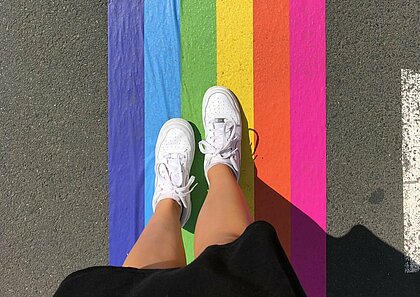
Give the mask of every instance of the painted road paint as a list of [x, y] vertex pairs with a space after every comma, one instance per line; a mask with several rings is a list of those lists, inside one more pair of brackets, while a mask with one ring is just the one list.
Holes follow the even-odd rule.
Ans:
[[[283, 211], [280, 236], [305, 289], [314, 296], [325, 296], [325, 237], [315, 239], [309, 229], [290, 210], [290, 202], [313, 220], [325, 231], [325, 7], [321, 1], [291, 1], [274, 1], [271, 6], [253, 1], [236, 1], [214, 0], [205, 3], [169, 0], [162, 2], [145, 1], [144, 9], [144, 112], [131, 119], [129, 124], [144, 122], [144, 139], [138, 134], [140, 144], [144, 141], [144, 158], [136, 154], [140, 174], [145, 163], [144, 183], [135, 179], [125, 191], [131, 191], [131, 199], [142, 199], [145, 204], [137, 205], [129, 201], [119, 206], [144, 214], [144, 221], [140, 224], [137, 217], [127, 217], [135, 227], [127, 243], [124, 222], [114, 220], [111, 227], [123, 233], [118, 239], [113, 231], [114, 239], [124, 246], [124, 254], [120, 250], [116, 266], [120, 264], [152, 214], [151, 202], [154, 183], [154, 146], [160, 127], [169, 118], [182, 116], [196, 125], [197, 141], [204, 137], [201, 114], [201, 100], [206, 89], [214, 84], [225, 85], [234, 91], [241, 103], [245, 115], [242, 150], [241, 184], [252, 212], [255, 204], [270, 205], [259, 200], [269, 192], [276, 200], [286, 200], [288, 205], [280, 207], [275, 200], [271, 209], [266, 208], [261, 217], [275, 224], [270, 218], [278, 210]], [[198, 177], [200, 185], [193, 193], [193, 208], [192, 219], [185, 227], [183, 235], [188, 261], [192, 260], [193, 233], [197, 214], [206, 193], [207, 187], [202, 170], [202, 159], [197, 155], [191, 172]], [[260, 172], [255, 180], [252, 153], [255, 145], [254, 132], [248, 131], [248, 127], [262, 132], [260, 158], [255, 163]], [[133, 48], [126, 32], [121, 32], [117, 42], [122, 49]], [[133, 157], [134, 138], [122, 140], [121, 144]], [[138, 61], [131, 61], [132, 65], [121, 69], [142, 68]], [[110, 23], [110, 26], [124, 26], [124, 23]], [[125, 134], [125, 130], [120, 129], [115, 132]], [[118, 64], [118, 57], [110, 57]], [[132, 91], [132, 86], [126, 85], [127, 90]], [[258, 196], [254, 205], [254, 192]], [[143, 47], [137, 43], [137, 51]], [[136, 97], [128, 97], [137, 103]], [[124, 78], [113, 76], [117, 81]]]
[[[296, 207], [292, 209], [292, 263], [305, 290], [309, 296], [326, 296], [326, 145], [326, 43], [325, 20], [325, 0], [290, 0], [290, 83], [291, 167], [291, 202]], [[314, 232], [305, 222], [300, 212], [304, 213], [316, 223], [325, 232]]]
[[179, 21], [180, 5], [179, 0], [158, 1], [146, 0], [144, 6], [144, 39], [145, 67], [144, 71], [145, 89], [145, 177], [144, 181], [145, 187], [145, 225], [149, 221], [153, 213], [152, 205], [152, 201], [154, 190], [154, 183], [155, 175], [154, 171], [155, 153], [155, 144], [161, 127], [169, 118], [177, 118], [181, 116], [180, 92], [180, 42]]
[[[269, 1], [254, 1], [253, 33], [254, 47], [254, 122], [258, 144], [256, 148], [255, 157], [256, 178], [255, 183], [255, 219], [269, 221], [275, 228], [286, 254], [290, 257], [291, 249], [290, 166], [290, 63], [289, 40], [289, 0], [271, 0]], [[288, 203], [282, 202], [284, 198]]]
[[[210, 87], [216, 84], [216, 0], [211, 1], [191, 0], [189, 1], [181, 1], [181, 15], [180, 19], [181, 35], [181, 103], [182, 117], [191, 122], [197, 127], [196, 142], [200, 141], [205, 136], [202, 121], [201, 111], [203, 94]], [[191, 175], [195, 176], [197, 185], [191, 194], [192, 206], [192, 213], [189, 221], [184, 227], [182, 231], [183, 240], [188, 264], [194, 259], [193, 251], [194, 229], [197, 216], [206, 196], [208, 187], [207, 182], [204, 176], [203, 165], [204, 157], [196, 147], [196, 156], [191, 169]]]
[[407, 273], [412, 273], [420, 271], [420, 74], [408, 69], [401, 69], [401, 76], [402, 115], [402, 158], [403, 180], [403, 198], [404, 220], [404, 246], [405, 260], [404, 271]]
[[144, 142], [144, 102], [143, 57], [143, 1], [126, 1], [110, 1], [108, 8], [108, 128], [108, 164], [109, 186], [109, 264], [117, 266], [121, 265], [144, 226]]
[[253, 76], [253, 0], [216, 0], [217, 48], [217, 84], [228, 87], [236, 94], [245, 115], [242, 119], [243, 126], [242, 139], [240, 184], [253, 216], [254, 213], [254, 163], [251, 150], [254, 150], [254, 136], [252, 131], [248, 131], [247, 127], [254, 127]]

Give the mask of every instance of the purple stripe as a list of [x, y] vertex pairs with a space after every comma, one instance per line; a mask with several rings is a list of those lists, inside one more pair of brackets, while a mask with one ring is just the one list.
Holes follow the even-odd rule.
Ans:
[[108, 135], [109, 203], [109, 265], [121, 265], [144, 226], [144, 63], [143, 40], [143, 1], [131, 1], [127, 0], [117, 1], [110, 0], [108, 4], [108, 114]]

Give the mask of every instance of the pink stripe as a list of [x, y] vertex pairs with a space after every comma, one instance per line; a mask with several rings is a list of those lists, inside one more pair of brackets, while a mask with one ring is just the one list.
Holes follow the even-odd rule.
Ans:
[[293, 205], [292, 212], [292, 262], [298, 276], [308, 296], [322, 297], [326, 295], [326, 147], [326, 51], [325, 28], [325, 0], [290, 0], [290, 63], [291, 71], [290, 75], [291, 157], [291, 200]]

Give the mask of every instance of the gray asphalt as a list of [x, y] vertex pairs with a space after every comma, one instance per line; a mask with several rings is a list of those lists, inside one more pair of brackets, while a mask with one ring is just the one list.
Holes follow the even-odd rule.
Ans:
[[401, 68], [420, 70], [420, 9], [418, 1], [378, 1], [328, 1], [327, 86], [328, 183], [328, 230], [331, 235], [342, 236], [355, 224], [361, 224], [367, 227], [393, 247], [402, 250], [403, 246], [401, 239], [403, 224], [402, 210], [401, 125]]
[[[418, 275], [403, 275], [403, 207], [401, 151], [402, 138], [401, 105], [401, 69], [420, 70], [420, 1], [353, 1], [327, 0], [327, 6], [327, 228], [330, 235], [337, 237], [348, 235], [347, 247], [339, 247], [338, 241], [330, 240], [327, 245], [328, 267], [328, 291], [330, 296], [420, 296], [420, 279]], [[367, 245], [372, 248], [369, 256], [364, 249]], [[347, 261], [350, 253], [353, 257], [351, 262]]]
[[[0, 1], [0, 263], [0, 296], [50, 296], [67, 273], [89, 266], [107, 264], [107, 231], [108, 197], [107, 186], [107, 1]], [[401, 149], [401, 116], [400, 71], [404, 68], [420, 70], [420, 10], [418, 1], [349, 1], [327, 0], [327, 219], [328, 237], [328, 296], [417, 296], [419, 280], [417, 276], [403, 274], [403, 235]]]
[[0, 263], [0, 296], [51, 296], [61, 280], [69, 273], [88, 266], [106, 264], [108, 250], [107, 227], [108, 200], [107, 187], [107, 1], [27, 1], [0, 1]]

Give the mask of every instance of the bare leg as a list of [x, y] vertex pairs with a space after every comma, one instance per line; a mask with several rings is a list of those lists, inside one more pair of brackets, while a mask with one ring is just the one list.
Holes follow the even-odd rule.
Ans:
[[252, 220], [250, 214], [247, 204], [241, 189], [233, 173], [229, 167], [223, 164], [219, 164], [212, 167], [208, 172], [210, 186], [208, 194], [199, 214], [195, 230], [194, 245], [194, 252], [196, 257], [202, 253], [207, 246], [217, 244], [225, 244], [231, 242], [240, 236]]
[[158, 204], [152, 217], [128, 255], [123, 265], [124, 267], [147, 268], [172, 268], [181, 267], [186, 265], [185, 253], [181, 236], [180, 213], [180, 206], [172, 199], [163, 199]]

